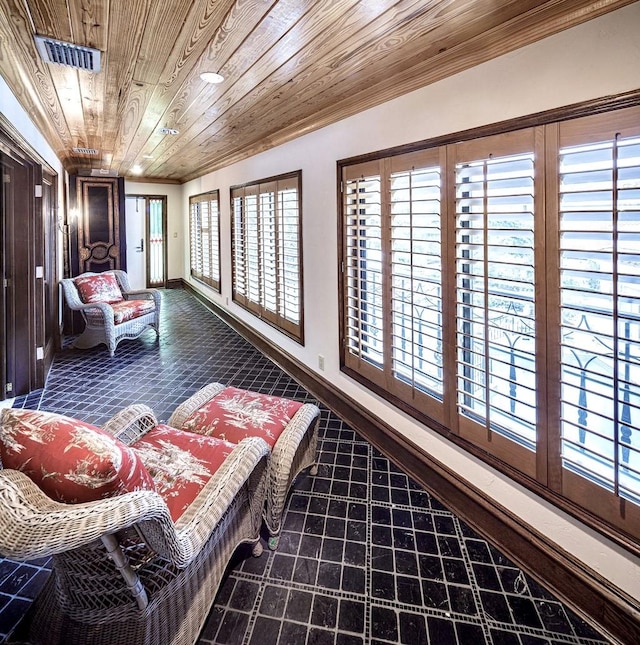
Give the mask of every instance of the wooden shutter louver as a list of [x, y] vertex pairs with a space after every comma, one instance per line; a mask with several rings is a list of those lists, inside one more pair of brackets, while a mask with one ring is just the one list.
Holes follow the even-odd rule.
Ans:
[[[612, 136], [608, 140], [561, 148], [559, 156], [560, 182], [559, 201], [560, 221], [559, 232], [560, 246], [561, 438], [562, 464], [564, 469], [624, 499], [640, 503], [640, 295], [640, 129], [637, 136]], [[582, 486], [566, 474], [565, 481], [578, 495]]]
[[390, 176], [391, 272], [391, 325], [392, 369], [394, 377], [441, 400], [443, 392], [442, 301], [441, 196], [441, 174], [439, 166], [393, 171]]
[[301, 224], [300, 192], [301, 172], [232, 189], [234, 285], [233, 294], [235, 301], [302, 343], [302, 327]]
[[535, 228], [535, 157], [533, 145], [528, 132], [513, 140], [515, 154], [508, 154], [508, 144], [494, 154], [491, 140], [473, 142], [474, 153], [481, 152], [484, 143], [486, 157], [461, 160], [466, 147], [461, 143], [455, 168], [456, 230], [456, 381], [459, 433], [480, 446], [492, 446], [491, 451], [505, 461], [514, 463], [533, 476], [536, 471], [537, 396], [536, 281], [534, 252]]
[[214, 191], [190, 197], [191, 275], [195, 278], [207, 284], [220, 292], [220, 262], [219, 239], [219, 191]]
[[383, 337], [382, 232], [382, 202], [380, 169], [375, 165], [370, 168], [350, 167], [344, 181], [344, 200], [345, 260], [344, 273], [346, 304], [345, 334], [347, 355], [345, 364], [368, 372], [374, 367], [377, 371], [383, 367], [384, 353]]

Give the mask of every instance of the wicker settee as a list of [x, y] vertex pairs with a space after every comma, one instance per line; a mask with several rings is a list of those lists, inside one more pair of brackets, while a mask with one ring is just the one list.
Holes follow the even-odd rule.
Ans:
[[316, 405], [239, 389], [218, 383], [212, 383], [202, 388], [177, 407], [167, 422], [171, 426], [201, 435], [217, 437], [233, 442], [237, 442], [248, 436], [258, 436], [263, 438], [271, 448], [266, 502], [264, 512], [264, 520], [269, 536], [268, 545], [273, 551], [278, 547], [285, 505], [292, 482], [303, 469], [310, 467], [309, 474], [317, 475], [317, 448], [320, 411]]
[[74, 342], [74, 348], [87, 349], [103, 343], [108, 347], [110, 356], [114, 355], [116, 347], [121, 340], [137, 338], [148, 329], [154, 329], [158, 338], [159, 329], [161, 298], [160, 291], [156, 289], [132, 290], [126, 272], [119, 270], [112, 270], [99, 273], [84, 273], [74, 278], [67, 278], [60, 280], [67, 304], [71, 310], [80, 312], [85, 324], [84, 330]]
[[[155, 458], [174, 464], [177, 472], [190, 474], [192, 484], [200, 475], [195, 457], [191, 461], [175, 447], [189, 434], [157, 423], [149, 407], [137, 404], [124, 409], [99, 430], [98, 444], [117, 442], [127, 459], [140, 454], [146, 470], [139, 470], [133, 490], [122, 491], [110, 471], [104, 480], [112, 490], [107, 494], [98, 486], [98, 500], [86, 501], [82, 492], [70, 504], [53, 500], [56, 495], [42, 490], [64, 472], [54, 465], [30, 464], [22, 448], [31, 440], [45, 442], [68, 431], [75, 437], [79, 431], [83, 441], [76, 439], [68, 450], [47, 450], [45, 457], [68, 455], [88, 444], [81, 423], [58, 415], [28, 411], [3, 410], [0, 419], [0, 447], [4, 468], [0, 470], [0, 555], [23, 562], [52, 555], [52, 573], [22, 621], [7, 642], [38, 644], [142, 645], [189, 644], [196, 642], [233, 551], [242, 543], [253, 545], [254, 556], [262, 552], [259, 534], [267, 480], [268, 444], [254, 437], [235, 445], [200, 437], [187, 445], [203, 445], [220, 462], [209, 479], [200, 477], [196, 496], [176, 514], [176, 499], [172, 492], [159, 493], [162, 465], [155, 464]], [[84, 479], [95, 475], [95, 466], [79, 460], [70, 489], [83, 491]], [[25, 439], [19, 433], [20, 424], [36, 434]], [[35, 468], [44, 472], [42, 484], [34, 483]], [[52, 428], [45, 425], [54, 417], [64, 419]], [[24, 466], [20, 470], [6, 467], [17, 460]], [[150, 487], [144, 478], [149, 474], [154, 481]], [[136, 470], [127, 464], [127, 477]], [[148, 448], [155, 440], [156, 453]], [[171, 483], [165, 472], [164, 484]]]

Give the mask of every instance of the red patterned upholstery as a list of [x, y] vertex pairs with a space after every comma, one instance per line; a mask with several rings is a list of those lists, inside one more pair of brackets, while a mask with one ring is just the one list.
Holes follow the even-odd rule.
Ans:
[[154, 490], [154, 483], [145, 467], [134, 451], [108, 433], [95, 426], [64, 416], [47, 412], [18, 409], [5, 409], [0, 418], [0, 456], [3, 467], [21, 471], [32, 479], [46, 495], [57, 501], [69, 503], [87, 502], [136, 490]]
[[[114, 322], [116, 325], [136, 318], [142, 315], [155, 311], [155, 304], [153, 300], [124, 300], [120, 302], [111, 303], [114, 313]], [[94, 308], [86, 311], [87, 320], [99, 325], [102, 321], [102, 314]]]
[[163, 424], [159, 424], [131, 446], [145, 465], [154, 480], [157, 492], [163, 497], [175, 522], [191, 504], [205, 485], [235, 447], [235, 445], [219, 439], [201, 436], [175, 429]]
[[272, 448], [293, 416], [303, 404], [292, 400], [248, 391], [231, 387], [227, 387], [188, 417], [182, 425], [182, 429], [202, 435], [217, 437], [236, 444], [246, 437], [256, 436], [263, 438]]
[[75, 278], [75, 284], [82, 302], [89, 304], [104, 302], [109, 304], [116, 303], [123, 301], [123, 296], [116, 279], [112, 273], [106, 272], [105, 273], [86, 276], [82, 276]]

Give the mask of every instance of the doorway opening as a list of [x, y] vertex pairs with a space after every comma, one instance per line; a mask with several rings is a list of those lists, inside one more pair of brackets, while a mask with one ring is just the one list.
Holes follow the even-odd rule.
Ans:
[[127, 250], [127, 270], [132, 288], [166, 287], [167, 275], [167, 196], [139, 195], [126, 195], [125, 209]]

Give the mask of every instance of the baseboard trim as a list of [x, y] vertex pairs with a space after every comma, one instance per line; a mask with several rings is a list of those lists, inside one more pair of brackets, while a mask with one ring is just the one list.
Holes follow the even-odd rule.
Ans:
[[432, 495], [524, 570], [614, 642], [625, 644], [640, 643], [640, 602], [622, 591], [511, 512], [410, 441], [359, 403], [322, 378], [187, 282], [183, 281], [184, 288], [197, 298], [201, 303], [267, 356], [380, 451], [420, 484]]

